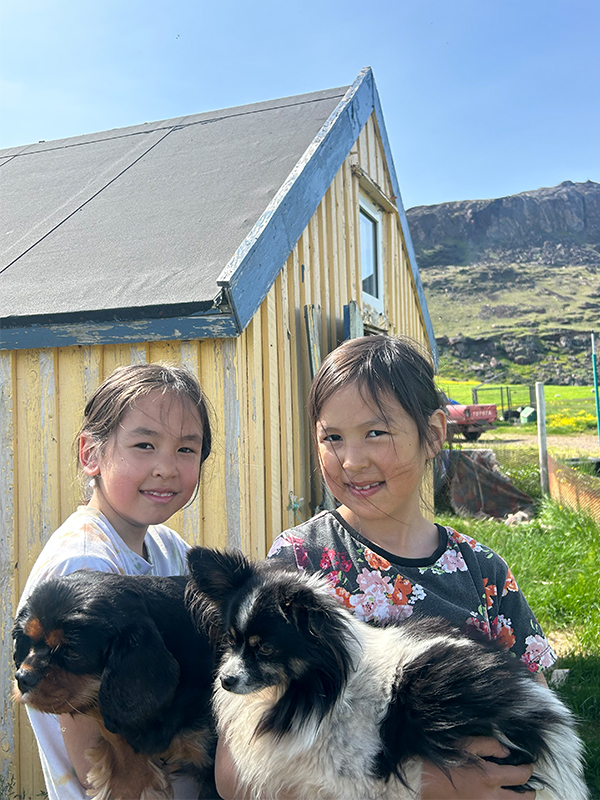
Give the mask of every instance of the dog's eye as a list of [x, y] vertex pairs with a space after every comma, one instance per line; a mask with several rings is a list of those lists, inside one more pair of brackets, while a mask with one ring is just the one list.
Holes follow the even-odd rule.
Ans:
[[266, 642], [264, 642], [259, 645], [258, 650], [259, 653], [266, 656], [271, 655], [274, 651], [274, 646]]
[[76, 661], [80, 659], [80, 654], [73, 650], [67, 647], [64, 651], [64, 655], [68, 660], [72, 661]]
[[233, 635], [230, 633], [226, 633], [223, 638], [226, 645], [231, 647], [235, 644], [235, 640]]

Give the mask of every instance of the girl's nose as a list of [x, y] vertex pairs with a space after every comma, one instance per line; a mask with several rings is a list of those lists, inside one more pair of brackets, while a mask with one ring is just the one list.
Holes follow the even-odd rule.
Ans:
[[368, 457], [364, 447], [358, 446], [346, 445], [343, 450], [341, 461], [343, 469], [349, 471], [354, 471], [362, 469], [368, 465]]
[[153, 474], [164, 478], [174, 476], [177, 472], [177, 460], [175, 456], [171, 454], [163, 453], [158, 455], [158, 457], [154, 466]]

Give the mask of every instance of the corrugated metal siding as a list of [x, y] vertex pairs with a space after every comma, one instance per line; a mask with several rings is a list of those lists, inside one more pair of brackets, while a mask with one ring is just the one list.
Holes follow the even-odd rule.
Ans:
[[[311, 467], [310, 436], [305, 405], [310, 382], [308, 347], [304, 321], [304, 305], [315, 305], [320, 311], [320, 345], [323, 356], [343, 340], [343, 306], [353, 299], [361, 305], [358, 210], [359, 179], [351, 170], [356, 162], [389, 198], [392, 191], [375, 122], [372, 116], [258, 311], [242, 335], [236, 339], [87, 346], [0, 353], [0, 393], [3, 401], [0, 488], [2, 504], [2, 618], [4, 641], [8, 641], [17, 600], [32, 565], [49, 535], [80, 502], [73, 443], [85, 402], [97, 385], [119, 365], [147, 361], [166, 361], [184, 364], [197, 374], [214, 410], [214, 452], [205, 466], [197, 501], [169, 521], [189, 542], [217, 546], [239, 546], [254, 557], [264, 558], [274, 536], [298, 522], [291, 507], [290, 497], [304, 498], [298, 513], [306, 520], [320, 499], [320, 488]], [[427, 341], [397, 216], [389, 212], [385, 218], [385, 311], [391, 333], [407, 333], [423, 343]], [[4, 647], [0, 672], [3, 724], [2, 741], [3, 775], [15, 772], [18, 789], [34, 796], [43, 786], [34, 740], [22, 710], [16, 715], [9, 699], [13, 673], [9, 648]]]

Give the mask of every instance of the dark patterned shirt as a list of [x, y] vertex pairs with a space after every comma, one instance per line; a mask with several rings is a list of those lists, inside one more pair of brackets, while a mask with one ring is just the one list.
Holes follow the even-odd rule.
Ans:
[[524, 661], [533, 673], [553, 664], [556, 658], [506, 562], [489, 548], [450, 528], [438, 525], [439, 545], [430, 558], [408, 559], [387, 552], [357, 532], [335, 511], [324, 511], [301, 525], [283, 532], [273, 543], [268, 558], [301, 570], [321, 571], [328, 576], [331, 592], [361, 620], [377, 623], [402, 620], [410, 616], [442, 616], [458, 627], [473, 626], [492, 638], [497, 639]]

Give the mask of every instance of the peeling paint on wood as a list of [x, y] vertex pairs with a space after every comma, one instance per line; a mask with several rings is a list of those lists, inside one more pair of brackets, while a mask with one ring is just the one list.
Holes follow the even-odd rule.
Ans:
[[[16, 543], [14, 535], [15, 511], [15, 463], [14, 440], [14, 417], [16, 410], [14, 406], [12, 390], [13, 384], [14, 353], [0, 353], [0, 407], [3, 411], [0, 415], [0, 575], [1, 639], [4, 644], [2, 652], [10, 652], [11, 634], [16, 605], [15, 588], [15, 549]], [[7, 781], [12, 770], [12, 760], [15, 754], [15, 707], [12, 701], [12, 689], [14, 677], [12, 659], [3, 657], [0, 663], [0, 775]]]
[[6, 327], [2, 329], [0, 349], [5, 350], [60, 347], [78, 345], [96, 345], [123, 342], [137, 343], [147, 341], [206, 339], [232, 337], [239, 333], [238, 326], [233, 315], [215, 313], [204, 316], [175, 318], [147, 319], [127, 322], [83, 323], [44, 325], [33, 325], [25, 327]]

